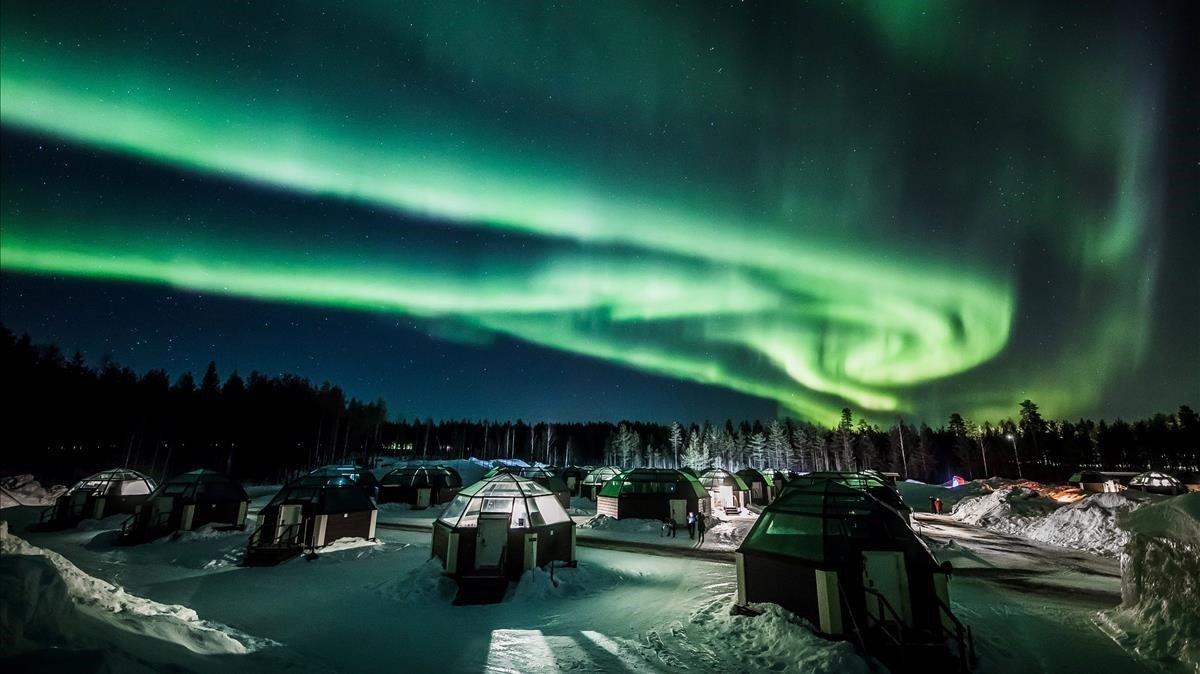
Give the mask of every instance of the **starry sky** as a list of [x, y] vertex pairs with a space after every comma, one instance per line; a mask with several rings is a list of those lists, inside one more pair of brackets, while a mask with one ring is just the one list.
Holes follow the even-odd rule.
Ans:
[[342, 384], [353, 396], [386, 398], [394, 416], [695, 420], [784, 415], [829, 422], [846, 406], [871, 419], [1012, 416], [1020, 399], [1034, 398], [1050, 416], [1135, 416], [1200, 402], [1196, 109], [1185, 3], [908, 2], [646, 3], [359, 2], [342, 4], [240, 3], [88, 4], [4, 1], [0, 32], [0, 310], [9, 329], [136, 367], [200, 371], [211, 358], [227, 370], [289, 372]]

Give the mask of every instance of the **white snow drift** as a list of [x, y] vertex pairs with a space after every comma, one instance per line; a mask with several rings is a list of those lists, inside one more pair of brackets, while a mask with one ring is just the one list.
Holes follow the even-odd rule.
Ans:
[[0, 509], [18, 506], [37, 506], [52, 505], [60, 495], [66, 492], [67, 487], [62, 485], [55, 485], [48, 488], [42, 486], [32, 475], [24, 474], [0, 478]]
[[[12, 638], [24, 641], [35, 640], [42, 636], [58, 636], [49, 643], [61, 642], [62, 635], [44, 631], [51, 625], [57, 625], [56, 630], [69, 630], [74, 618], [66, 603], [47, 600], [37, 594], [47, 588], [56, 593], [60, 585], [76, 610], [124, 631], [173, 643], [199, 654], [244, 654], [275, 644], [269, 640], [249, 636], [227, 626], [200, 619], [194, 610], [181, 605], [167, 605], [129, 594], [123, 589], [89, 575], [58, 553], [35, 546], [7, 532], [7, 523], [0, 521], [0, 554], [11, 556], [15, 577], [28, 579], [12, 583], [24, 595], [7, 600], [5, 606], [24, 607], [17, 609], [32, 613], [32, 622], [26, 623], [4, 616], [5, 630], [19, 630]], [[29, 557], [43, 558], [51, 564], [58, 578], [53, 578], [43, 566]]]
[[1092, 494], [1064, 504], [1046, 496], [1047, 491], [1030, 482], [1004, 485], [978, 495], [965, 497], [957, 502], [950, 514], [956, 520], [1039, 542], [1106, 555], [1119, 555], [1130, 537], [1117, 523], [1119, 514], [1135, 510], [1153, 498], [1141, 492], [1130, 491]]
[[1187, 494], [1120, 516], [1120, 523], [1129, 533], [1129, 542], [1122, 557], [1122, 604], [1118, 609], [1101, 615], [1100, 620], [1120, 642], [1146, 657], [1176, 659], [1200, 673], [1200, 494]]

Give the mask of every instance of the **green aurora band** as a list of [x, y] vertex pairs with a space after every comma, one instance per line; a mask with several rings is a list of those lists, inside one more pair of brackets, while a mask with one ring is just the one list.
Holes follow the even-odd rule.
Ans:
[[[1003, 24], [991, 46], [1009, 74], [991, 77], [989, 50], [972, 51], [951, 17], [904, 10], [808, 10], [832, 26], [866, 18], [851, 37], [865, 45], [867, 66], [813, 37], [812, 61], [825, 53], [834, 66], [811, 63], [784, 46], [791, 67], [770, 68], [746, 55], [755, 37], [633, 5], [576, 7], [608, 40], [571, 33], [575, 14], [517, 12], [505, 6], [406, 5], [419, 19], [399, 21], [382, 6], [362, 5], [333, 27], [315, 11], [276, 28], [274, 51], [216, 10], [197, 17], [176, 6], [126, 26], [116, 12], [103, 12], [84, 30], [66, 10], [37, 12], [6, 2], [0, 66], [0, 118], [5, 126], [152, 162], [438, 221], [442, 227], [506, 232], [535, 241], [539, 254], [498, 256], [475, 265], [455, 264], [453, 247], [414, 250], [364, 243], [357, 237], [283, 236], [295, 223], [259, 212], [232, 231], [215, 226], [187, 228], [158, 220], [132, 196], [112, 200], [103, 212], [65, 205], [54, 211], [13, 207], [15, 184], [35, 189], [33, 176], [5, 176], [0, 265], [5, 271], [151, 283], [245, 297], [386, 312], [455, 322], [470, 332], [497, 334], [776, 400], [782, 412], [829, 422], [845, 404], [875, 419], [903, 413], [938, 417], [953, 409], [982, 417], [1009, 415], [1016, 401], [1032, 396], [1057, 415], [1088, 409], [1114, 374], [1138, 359], [1152, 278], [1128, 281], [1124, 269], [1153, 267], [1143, 245], [1154, 233], [1152, 97], [1114, 97], [1143, 81], [1114, 55], [1098, 64], [1078, 60], [1068, 45], [1042, 47], [1051, 67], [1033, 69], [1018, 22]], [[1011, 340], [1019, 315], [1016, 241], [1037, 241], [1045, 227], [1055, 231], [1048, 260], [1064, 269], [1075, 294], [1106, 299], [1036, 360]], [[937, 91], [951, 84], [986, 98], [996, 117], [1047, 117], [1015, 126], [992, 121], [995, 138], [983, 148], [967, 128], [943, 130], [905, 102], [909, 88]], [[892, 76], [848, 92], [829, 80], [881, 62]], [[187, 40], [161, 45], [151, 38], [162, 25], [186, 25]], [[321, 35], [323, 44], [278, 46], [287, 35]], [[1113, 187], [1097, 192], [1077, 176], [1100, 172]], [[1015, 83], [1019, 76], [1050, 95], [1032, 97]], [[1054, 87], [1064, 72], [1081, 86]]]

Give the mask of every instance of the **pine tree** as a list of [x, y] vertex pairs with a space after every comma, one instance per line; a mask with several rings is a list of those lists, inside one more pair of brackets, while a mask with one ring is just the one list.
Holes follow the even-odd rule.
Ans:
[[853, 427], [852, 414], [850, 408], [843, 408], [840, 421], [835, 432], [836, 448], [839, 453], [837, 460], [841, 470], [855, 470], [854, 444], [856, 440]]
[[785, 468], [788, 462], [789, 442], [786, 426], [777, 419], [772, 419], [767, 426], [766, 446], [769, 465], [776, 468]]
[[766, 467], [767, 463], [767, 438], [761, 433], [752, 433], [747, 441], [747, 452], [750, 466], [756, 469], [761, 469]]
[[673, 453], [672, 455], [675, 467], [680, 467], [680, 451], [683, 445], [683, 430], [678, 422], [672, 422], [670, 429], [670, 446]]

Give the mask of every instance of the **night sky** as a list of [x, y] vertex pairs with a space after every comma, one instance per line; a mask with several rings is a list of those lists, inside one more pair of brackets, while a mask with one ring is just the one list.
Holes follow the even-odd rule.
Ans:
[[873, 419], [1013, 416], [1018, 401], [1032, 397], [1049, 416], [1137, 416], [1200, 402], [1200, 311], [1197, 110], [1186, 3], [906, 2], [685, 4], [645, 3], [360, 3], [331, 5], [167, 3], [165, 7], [4, 1], [0, 45], [0, 310], [8, 328], [134, 367], [200, 371], [214, 358], [223, 371], [291, 372], [341, 384], [353, 396], [387, 399], [393, 416], [694, 420], [789, 415], [828, 423], [844, 405]]

